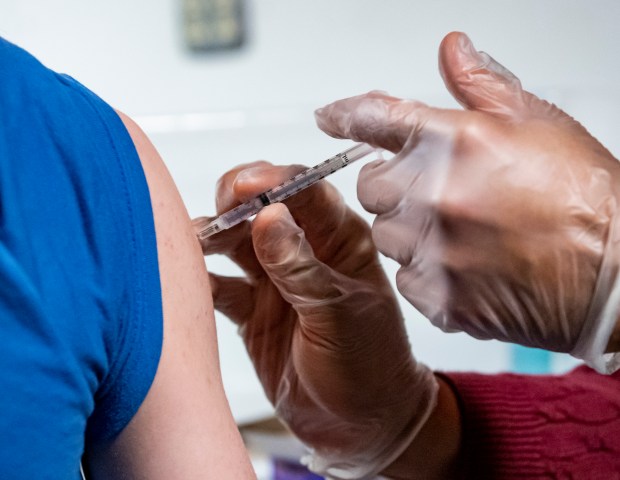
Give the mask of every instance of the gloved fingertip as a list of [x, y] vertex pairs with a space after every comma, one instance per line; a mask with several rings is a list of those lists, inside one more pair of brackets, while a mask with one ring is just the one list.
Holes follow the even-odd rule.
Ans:
[[269, 174], [269, 167], [261, 165], [240, 171], [234, 180], [232, 185], [232, 189], [239, 201], [247, 201], [248, 199], [253, 197], [265, 189], [263, 178]]
[[283, 257], [289, 255], [290, 251], [298, 248], [300, 240], [303, 236], [303, 232], [300, 227], [296, 224], [288, 209], [284, 204], [276, 203], [261, 210], [252, 223], [252, 234], [255, 250], [257, 254], [263, 262], [269, 262], [280, 263]]
[[261, 165], [240, 171], [234, 180], [232, 188], [239, 200], [244, 201], [250, 200], [266, 190], [279, 184], [283, 181], [292, 177], [307, 167], [300, 165], [276, 166], [263, 161]]
[[398, 100], [398, 98], [391, 95], [386, 90], [375, 89], [369, 91], [366, 93], [350, 97], [334, 101], [322, 107], [318, 108], [314, 111], [315, 118], [324, 118], [338, 108], [352, 105], [356, 105], [360, 102], [369, 99]]
[[[399, 151], [415, 125], [411, 123], [419, 120], [419, 108], [425, 106], [419, 102], [407, 101], [390, 96], [384, 92], [375, 90], [365, 94], [340, 100], [319, 109], [315, 113], [316, 124], [319, 128], [332, 137], [342, 139], [349, 139], [370, 144], [375, 147], [383, 148], [395, 152]], [[416, 114], [412, 114], [413, 110], [418, 110]]]
[[457, 47], [461, 54], [465, 57], [467, 57], [473, 60], [483, 60], [480, 55], [480, 53], [475, 48], [471, 40], [467, 34], [460, 32], [458, 32], [456, 36], [456, 41]]
[[327, 107], [321, 107], [316, 109], [315, 109], [314, 113], [315, 119], [317, 119], [322, 118], [325, 114], [325, 108]]
[[441, 44], [439, 51], [439, 67], [441, 75], [447, 88], [459, 103], [468, 109], [481, 111], [502, 116], [511, 115], [521, 107], [523, 94], [520, 82], [515, 75], [485, 52], [476, 50], [471, 40], [466, 34], [459, 32], [452, 32], [445, 37]]
[[472, 42], [468, 36], [461, 32], [451, 32], [442, 40], [439, 50], [439, 63], [440, 71], [445, 80], [464, 72], [472, 71], [484, 66], [485, 60], [483, 56], [475, 48]]
[[235, 186], [236, 180], [240, 173], [249, 170], [256, 168], [266, 168], [272, 164], [263, 160], [253, 162], [240, 165], [230, 170], [218, 179], [216, 186], [216, 208], [218, 213], [222, 213], [234, 207], [245, 200], [238, 197], [238, 192], [235, 191]]
[[369, 96], [382, 97], [387, 97], [394, 98], [387, 91], [378, 89], [375, 89], [370, 91], [365, 95]]
[[455, 42], [454, 50], [458, 58], [452, 59], [446, 57], [446, 60], [453, 60], [461, 71], [473, 71], [479, 69], [483, 69], [495, 74], [498, 76], [511, 81], [517, 78], [508, 69], [493, 59], [490, 55], [485, 52], [476, 50], [471, 40], [466, 34], [456, 31], [456, 35], [448, 40], [444, 55], [449, 56], [451, 53], [450, 43]]
[[496, 78], [502, 79], [508, 82], [518, 81], [517, 77], [509, 70], [484, 51], [477, 51], [469, 39], [467, 39], [467, 45], [463, 45], [464, 55], [468, 55], [472, 66], [472, 70], [479, 68], [483, 69], [490, 73], [495, 74]]
[[318, 109], [314, 113], [316, 123], [319, 129], [331, 136], [337, 138], [344, 138], [345, 134], [342, 123], [333, 112], [336, 110], [335, 102]]
[[352, 125], [356, 124], [358, 128], [361, 119], [359, 115], [359, 109], [364, 107], [368, 102], [376, 100], [388, 98], [386, 93], [375, 90], [364, 94], [335, 101], [321, 108], [315, 110], [315, 120], [318, 127], [327, 134], [335, 138], [348, 138], [358, 140], [352, 132]]
[[284, 230], [295, 230], [299, 229], [288, 209], [283, 203], [276, 203], [261, 210], [253, 222], [252, 229], [254, 235], [274, 235], [273, 231]]

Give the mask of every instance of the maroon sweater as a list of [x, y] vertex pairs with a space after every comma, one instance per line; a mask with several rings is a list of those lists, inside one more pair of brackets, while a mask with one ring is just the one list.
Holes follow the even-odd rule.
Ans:
[[463, 420], [464, 470], [466, 479], [525, 479], [606, 480], [620, 479], [620, 372], [610, 376], [601, 375], [586, 367], [580, 367], [565, 375], [547, 376], [504, 374], [491, 376], [471, 373], [442, 373], [452, 385], [460, 401]]

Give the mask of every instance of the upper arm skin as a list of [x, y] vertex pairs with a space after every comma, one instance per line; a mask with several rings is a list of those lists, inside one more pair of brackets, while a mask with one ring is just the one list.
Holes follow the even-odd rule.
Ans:
[[132, 120], [118, 112], [131, 136], [140, 157], [150, 191], [156, 234], [163, 307], [164, 337], [161, 356], [156, 375], [148, 394], [133, 419], [111, 444], [88, 453], [89, 475], [95, 479], [145, 479], [154, 480], [218, 478], [235, 480], [255, 478], [245, 449], [229, 408], [220, 376], [212, 300], [207, 273], [200, 247], [196, 239], [187, 213], [173, 181], [159, 155], [144, 133]]

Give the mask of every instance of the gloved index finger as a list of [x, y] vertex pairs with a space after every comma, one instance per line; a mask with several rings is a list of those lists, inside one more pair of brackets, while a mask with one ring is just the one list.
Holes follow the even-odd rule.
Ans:
[[401, 150], [414, 130], [422, 133], [422, 127], [427, 125], [433, 114], [434, 109], [420, 102], [412, 100], [404, 100], [390, 96], [382, 92], [373, 91], [366, 94], [336, 101], [315, 111], [315, 117], [318, 127], [329, 135], [338, 138], [346, 138], [367, 143], [376, 147], [383, 148], [395, 153]]

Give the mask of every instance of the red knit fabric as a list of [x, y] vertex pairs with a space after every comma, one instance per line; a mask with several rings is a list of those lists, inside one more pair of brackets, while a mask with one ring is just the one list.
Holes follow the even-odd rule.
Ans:
[[465, 469], [464, 479], [503, 479], [620, 480], [620, 372], [610, 376], [601, 375], [586, 367], [580, 367], [568, 374], [555, 376], [518, 375], [514, 374], [488, 375], [468, 373], [445, 373], [441, 374], [453, 387], [461, 404]]

